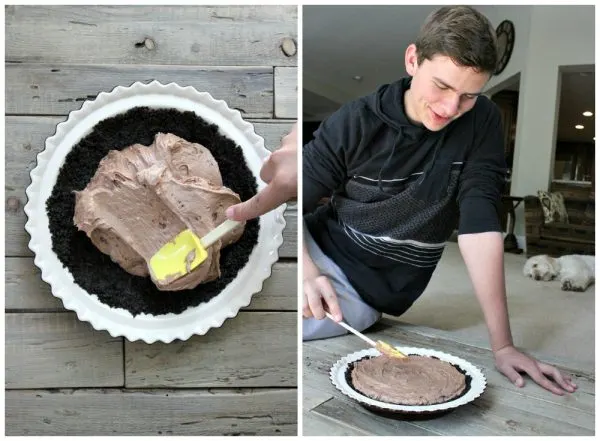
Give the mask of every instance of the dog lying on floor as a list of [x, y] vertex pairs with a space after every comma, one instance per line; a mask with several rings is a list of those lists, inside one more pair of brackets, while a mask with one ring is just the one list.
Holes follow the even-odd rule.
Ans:
[[595, 256], [581, 255], [568, 255], [557, 258], [554, 258], [547, 255], [540, 255], [531, 257], [527, 260], [524, 266], [523, 272], [525, 276], [538, 280], [549, 281], [557, 278], [561, 283], [562, 290], [569, 291], [585, 291], [595, 280]]

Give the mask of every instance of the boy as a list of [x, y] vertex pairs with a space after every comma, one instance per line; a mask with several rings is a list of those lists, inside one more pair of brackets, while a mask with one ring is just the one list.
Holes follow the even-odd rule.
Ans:
[[[458, 222], [459, 246], [484, 315], [497, 368], [520, 388], [525, 383], [519, 372], [525, 372], [541, 386], [557, 394], [575, 391], [575, 384], [555, 368], [528, 357], [513, 346], [507, 311], [503, 262], [503, 242], [498, 214], [501, 191], [506, 170], [500, 114], [495, 105], [480, 94], [498, 64], [495, 32], [488, 19], [471, 7], [443, 7], [428, 16], [415, 43], [406, 48], [405, 63], [409, 77], [379, 88], [375, 93], [346, 104], [323, 123], [303, 150], [303, 208], [305, 213], [303, 338], [307, 340], [342, 335], [345, 330], [329, 320], [323, 320], [325, 308], [338, 320], [342, 319], [361, 331], [375, 323], [383, 313], [399, 316], [407, 310], [425, 289], [440, 258], [445, 244]], [[326, 205], [318, 206], [318, 202], [325, 197], [330, 198]]]

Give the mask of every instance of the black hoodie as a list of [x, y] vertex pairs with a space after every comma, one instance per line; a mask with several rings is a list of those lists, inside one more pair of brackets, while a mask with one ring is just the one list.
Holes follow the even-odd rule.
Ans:
[[[471, 110], [439, 131], [433, 132], [408, 120], [404, 108], [404, 93], [410, 86], [410, 77], [382, 87], [374, 93], [346, 104], [321, 124], [312, 141], [303, 147], [303, 207], [306, 226], [321, 249], [340, 267], [364, 301], [379, 311], [394, 315], [404, 313], [424, 291], [441, 256], [446, 242], [457, 225], [459, 234], [501, 231], [499, 223], [500, 196], [506, 173], [500, 112], [487, 97], [480, 96]], [[328, 204], [316, 207], [322, 197], [330, 197]]]

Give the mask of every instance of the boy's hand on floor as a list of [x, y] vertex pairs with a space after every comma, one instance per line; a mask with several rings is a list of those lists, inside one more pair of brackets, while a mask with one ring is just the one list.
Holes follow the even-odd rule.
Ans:
[[[498, 350], [494, 353], [496, 368], [518, 387], [524, 387], [525, 381], [519, 372], [525, 372], [538, 384], [542, 387], [558, 395], [564, 395], [564, 391], [574, 392], [577, 387], [570, 377], [560, 372], [557, 368], [539, 361], [519, 351], [513, 346], [508, 346]], [[554, 382], [548, 378], [553, 378]]]
[[342, 320], [342, 314], [335, 291], [331, 283], [327, 277], [319, 274], [320, 275], [305, 277], [303, 283], [304, 298], [303, 305], [303, 317], [308, 318], [313, 317], [319, 320], [324, 319], [326, 310], [338, 321]]

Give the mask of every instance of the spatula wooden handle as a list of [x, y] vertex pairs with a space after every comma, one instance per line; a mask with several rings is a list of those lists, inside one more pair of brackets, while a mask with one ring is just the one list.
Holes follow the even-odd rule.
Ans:
[[227, 219], [222, 223], [214, 229], [201, 238], [201, 242], [205, 249], [211, 246], [215, 242], [231, 231], [239, 225], [240, 225], [240, 222], [231, 219]]

